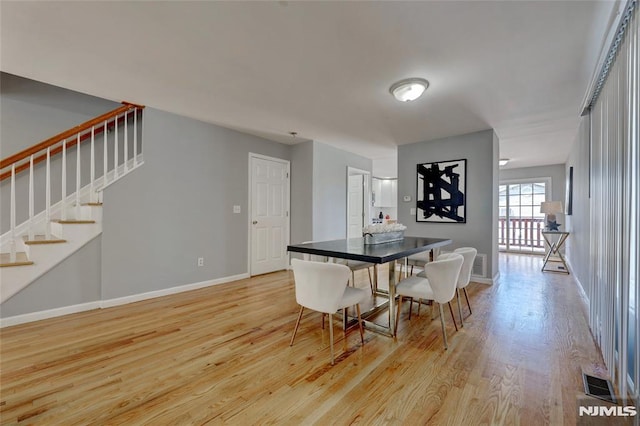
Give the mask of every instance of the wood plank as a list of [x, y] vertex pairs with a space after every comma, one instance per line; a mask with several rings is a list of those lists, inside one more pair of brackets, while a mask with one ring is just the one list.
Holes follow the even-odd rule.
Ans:
[[[0, 417], [3, 424], [266, 424], [373, 424], [576, 424], [577, 396], [582, 395], [581, 370], [607, 372], [589, 331], [573, 277], [539, 272], [540, 257], [501, 255], [501, 279], [493, 286], [471, 283], [469, 293], [474, 314], [465, 317], [465, 327], [456, 332], [447, 312], [446, 321], [450, 349], [444, 350], [439, 322], [425, 306], [408, 321], [408, 302], [402, 308], [397, 340], [366, 331], [364, 347], [356, 331], [344, 336], [335, 321], [336, 365], [329, 365], [329, 327], [320, 328], [320, 314], [305, 310], [294, 346], [288, 346], [298, 310], [291, 272], [284, 271], [174, 295], [0, 329]], [[357, 286], [368, 289], [368, 276], [365, 270], [356, 272]]]

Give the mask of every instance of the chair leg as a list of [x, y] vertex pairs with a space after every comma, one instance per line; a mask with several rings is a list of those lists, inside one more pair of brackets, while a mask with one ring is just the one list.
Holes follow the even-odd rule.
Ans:
[[325, 315], [327, 314], [323, 313], [321, 315], [321, 327], [324, 331], [325, 327]]
[[333, 334], [333, 319], [332, 314], [329, 314], [329, 321], [330, 341], [330, 345], [331, 361], [331, 365], [334, 365], [334, 352], [333, 341], [334, 343]]
[[410, 299], [409, 297], [409, 303], [410, 301], [409, 306], [410, 306], [409, 311], [409, 315], [408, 319], [411, 320], [412, 310], [413, 300], [412, 296]]
[[448, 346], [446, 332], [445, 327], [444, 316], [443, 311], [442, 304], [439, 303], [440, 316], [442, 329], [444, 343], [445, 349], [446, 351], [448, 348]]
[[358, 321], [359, 329], [361, 337], [361, 342], [363, 346], [364, 344], [364, 335], [360, 309], [359, 304], [356, 304], [356, 309]]
[[372, 294], [373, 295], [374, 293], [373, 284], [372, 275], [371, 277], [371, 272], [370, 268], [367, 268], [369, 279], [370, 286]]
[[461, 327], [464, 327], [463, 315], [461, 305], [460, 297], [459, 293], [459, 289], [456, 289], [456, 294], [458, 307], [460, 319], [461, 321]]
[[410, 273], [411, 277], [413, 274], [413, 270], [414, 266], [412, 263]]
[[290, 346], [292, 346], [296, 335], [303, 312], [304, 308], [302, 305], [300, 308], [299, 314], [297, 319], [292, 337], [290, 342]]
[[463, 289], [468, 306], [470, 313], [471, 315], [472, 313], [471, 308], [469, 302], [468, 296], [467, 294], [466, 287], [463, 288]]
[[347, 309], [346, 307], [342, 309], [343, 327], [343, 352], [347, 352], [347, 325], [348, 321], [347, 316]]
[[451, 302], [448, 302], [449, 308], [456, 331], [458, 331], [457, 323], [454, 316], [451, 304]]
[[356, 287], [355, 282], [355, 273], [352, 269], [351, 273], [352, 277], [351, 284], [352, 287]]
[[[394, 330], [394, 335], [398, 334], [397, 333], [397, 330], [400, 314], [401, 307], [402, 305], [403, 298], [400, 294], [398, 304], [396, 308], [396, 318]], [[411, 301], [410, 303], [410, 312], [411, 310]]]

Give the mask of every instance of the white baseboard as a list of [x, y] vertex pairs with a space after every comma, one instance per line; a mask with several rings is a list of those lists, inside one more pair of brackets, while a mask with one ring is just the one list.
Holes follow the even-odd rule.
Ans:
[[0, 328], [47, 319], [96, 309], [100, 309], [100, 301], [94, 301], [85, 303], [36, 312], [9, 317], [0, 319]]
[[134, 295], [111, 299], [90, 302], [64, 307], [14, 316], [5, 318], [0, 318], [0, 328], [12, 326], [56, 317], [86, 311], [117, 306], [140, 301], [212, 286], [249, 278], [249, 273], [245, 273], [231, 276], [179, 286]]
[[578, 285], [578, 291], [581, 298], [582, 302], [585, 306], [588, 312], [589, 311], [590, 301], [585, 291], [585, 288], [580, 281], [575, 273], [574, 269], [571, 264], [570, 260], [567, 257], [566, 262], [569, 272]]
[[472, 275], [470, 281], [483, 284], [492, 285], [496, 282], [499, 277], [499, 273], [498, 273], [492, 278], [486, 278]]
[[249, 278], [249, 274], [247, 273], [211, 280], [163, 289], [145, 293], [138, 294], [111, 299], [101, 301], [101, 307], [104, 308], [112, 307], [140, 301], [179, 293], [230, 282], [242, 279]]

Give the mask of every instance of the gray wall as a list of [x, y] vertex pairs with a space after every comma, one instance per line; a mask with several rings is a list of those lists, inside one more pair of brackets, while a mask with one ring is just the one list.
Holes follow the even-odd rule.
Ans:
[[[145, 112], [144, 167], [105, 190], [103, 214], [102, 280], [104, 300], [247, 273], [248, 221], [248, 168], [250, 152], [290, 160], [290, 147], [256, 137], [169, 113], [147, 108]], [[233, 214], [233, 205], [241, 205], [242, 214]], [[204, 257], [205, 266], [197, 267], [197, 257]]]
[[[494, 231], [497, 221], [497, 178], [498, 141], [492, 129], [479, 132], [430, 141], [398, 146], [398, 221], [407, 226], [406, 235], [427, 236], [453, 239], [453, 244], [446, 249], [453, 249], [464, 246], [472, 246], [477, 248], [479, 253], [487, 254], [488, 279], [498, 274], [497, 253], [497, 237]], [[467, 159], [466, 195], [467, 207], [467, 224], [416, 222], [415, 216], [409, 211], [416, 204], [416, 164], [430, 162], [449, 161], [459, 159]], [[412, 201], [408, 203], [402, 201], [405, 195], [411, 196]]]
[[299, 243], [313, 240], [313, 141], [308, 141], [291, 146], [291, 243]]
[[101, 286], [101, 237], [97, 237], [88, 243], [80, 250], [65, 260], [27, 287], [2, 304], [0, 308], [0, 317], [4, 318], [63, 307], [92, 302], [100, 300]]
[[339, 149], [319, 142], [313, 142], [313, 240], [329, 240], [346, 238], [347, 232], [347, 221], [346, 216], [348, 184], [347, 172], [348, 166], [371, 172], [372, 168], [372, 160]]
[[5, 158], [52, 136], [118, 107], [119, 103], [91, 96], [6, 73], [0, 73], [0, 125], [1, 157]]
[[566, 164], [566, 173], [568, 177], [569, 167], [573, 166], [573, 214], [565, 217], [567, 229], [571, 234], [566, 243], [566, 257], [572, 271], [589, 298], [593, 296], [588, 294], [590, 270], [590, 224], [589, 175], [590, 119], [588, 115], [581, 120], [578, 133]]

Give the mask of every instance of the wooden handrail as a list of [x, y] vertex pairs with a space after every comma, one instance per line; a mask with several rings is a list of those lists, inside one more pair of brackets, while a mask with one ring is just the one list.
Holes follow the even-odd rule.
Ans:
[[[110, 119], [133, 108], [143, 109], [145, 107], [123, 101], [123, 105], [113, 110], [72, 128], [15, 154], [0, 161], [0, 170], [8, 167], [17, 162], [21, 161], [66, 139], [76, 135], [97, 125], [101, 124]], [[72, 146], [72, 141], [70, 141], [68, 146]], [[5, 172], [0, 180], [4, 179]]]

